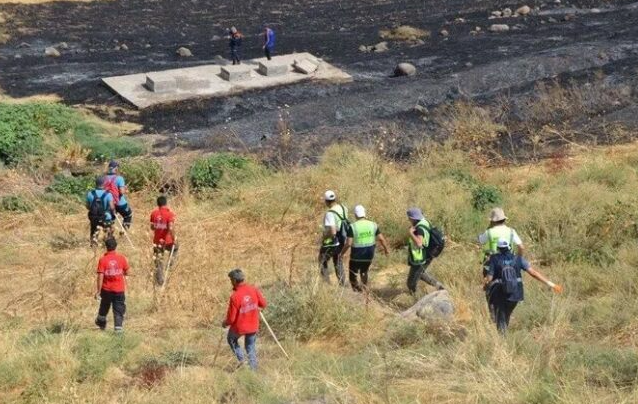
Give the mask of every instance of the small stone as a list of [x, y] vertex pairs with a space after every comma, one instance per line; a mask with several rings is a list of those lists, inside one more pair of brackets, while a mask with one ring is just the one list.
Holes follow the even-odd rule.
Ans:
[[345, 32], [348, 30], [344, 27], [340, 27], [339, 32]]
[[509, 25], [505, 24], [493, 24], [487, 29], [491, 32], [506, 32], [510, 30], [510, 29]]
[[503, 12], [499, 10], [498, 10], [491, 12], [491, 16], [496, 17], [497, 17], [497, 18], [502, 16], [503, 14]]
[[589, 11], [592, 13], [596, 14], [601, 13], [601, 9], [595, 8], [593, 8]]
[[457, 18], [454, 21], [457, 23], [464, 23], [467, 21], [463, 18], [459, 18], [461, 17]]
[[473, 67], [473, 63], [471, 62], [466, 62], [465, 64], [466, 68], [467, 66], [468, 68]]
[[31, 48], [31, 45], [29, 43], [24, 42], [20, 43], [17, 47], [20, 48]]
[[45, 55], [51, 57], [60, 57], [61, 55], [61, 53], [54, 47], [47, 47], [45, 50]]
[[181, 57], [191, 57], [193, 56], [191, 50], [185, 47], [181, 47], [177, 49], [176, 53]]
[[151, 44], [148, 44], [148, 43], [144, 45], [144, 48], [147, 49], [151, 48]]
[[126, 51], [130, 50], [129, 49], [129, 47], [125, 44], [123, 44], [120, 46], [121, 50]]
[[550, 17], [549, 17], [547, 21], [550, 23], [556, 23], [559, 21], [555, 19], [556, 18]]
[[525, 5], [516, 10], [516, 13], [520, 15], [525, 16], [531, 13], [531, 9], [529, 6]]
[[114, 50], [118, 51], [121, 50], [121, 46], [118, 45], [114, 47]]
[[217, 41], [222, 39], [221, 37], [217, 35], [213, 35], [212, 39], [213, 41]]
[[449, 32], [446, 30], [444, 29], [440, 31], [440, 35], [444, 37], [448, 37], [449, 36]]
[[67, 50], [69, 47], [69, 45], [65, 42], [60, 42], [56, 47], [63, 50]]
[[366, 53], [370, 51], [371, 50], [367, 47], [369, 46], [361, 45], [360, 45], [358, 49], [361, 52]]
[[22, 55], [20, 54], [15, 54], [14, 57], [14, 59], [21, 59], [22, 57]]
[[379, 53], [384, 52], [389, 50], [388, 43], [384, 41], [385, 42], [381, 42], [375, 45], [370, 49], [371, 51]]
[[509, 8], [505, 8], [502, 12], [502, 16], [505, 18], [507, 18], [511, 17], [513, 13], [511, 9]]
[[394, 75], [395, 77], [406, 76], [412, 76], [416, 74], [416, 67], [413, 65], [409, 63], [400, 63], [395, 67], [394, 71]]

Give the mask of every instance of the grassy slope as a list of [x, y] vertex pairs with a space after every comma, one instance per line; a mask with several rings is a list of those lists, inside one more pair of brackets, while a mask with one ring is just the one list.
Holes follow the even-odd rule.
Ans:
[[[635, 224], [638, 150], [634, 146], [595, 150], [571, 159], [554, 160], [538, 166], [484, 170], [471, 164], [460, 152], [434, 147], [416, 163], [404, 166], [388, 163], [371, 154], [342, 147], [329, 148], [320, 165], [253, 179], [243, 184], [227, 185], [204, 202], [183, 194], [171, 201], [179, 217], [180, 260], [162, 296], [153, 291], [146, 216], [152, 207], [152, 194], [138, 194], [133, 197], [136, 220], [133, 238], [139, 249], [134, 252], [122, 239], [121, 250], [130, 257], [133, 270], [128, 297], [129, 312], [125, 337], [97, 333], [92, 325], [97, 304], [91, 299], [96, 258], [85, 244], [87, 225], [84, 213], [64, 216], [45, 203], [34, 213], [0, 213], [1, 257], [0, 274], [6, 281], [0, 284], [0, 402], [99, 402], [110, 403], [201, 402], [301, 402], [324, 397], [327, 402], [553, 403], [627, 403], [637, 401], [638, 356], [635, 352], [638, 323]], [[457, 306], [457, 322], [450, 328], [435, 325], [403, 324], [375, 303], [367, 305], [355, 297], [319, 283], [315, 266], [315, 246], [322, 210], [320, 195], [327, 188], [336, 189], [348, 204], [362, 203], [395, 245], [400, 245], [405, 231], [404, 210], [409, 205], [420, 204], [437, 224], [443, 225], [453, 241], [431, 269], [448, 286]], [[479, 184], [495, 185], [503, 192], [506, 211], [528, 246], [532, 260], [545, 274], [564, 283], [567, 293], [556, 298], [528, 278], [526, 300], [514, 313], [511, 333], [502, 340], [488, 322], [479, 280], [478, 252], [472, 241], [485, 225], [485, 212], [472, 209], [472, 188]], [[242, 371], [231, 375], [222, 369], [233, 361], [225, 344], [216, 359], [221, 331], [218, 327], [230, 291], [225, 273], [236, 265], [246, 269], [250, 281], [261, 285], [274, 305], [266, 312], [293, 359], [288, 363], [265, 333], [260, 340], [261, 371], [256, 375]], [[388, 259], [377, 260], [371, 277], [374, 289], [405, 288], [404, 251], [398, 250]], [[408, 296], [386, 294], [384, 305], [399, 309], [412, 303]]]

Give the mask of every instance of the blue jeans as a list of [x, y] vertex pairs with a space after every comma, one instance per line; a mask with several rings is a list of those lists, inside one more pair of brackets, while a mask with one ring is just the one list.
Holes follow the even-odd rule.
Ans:
[[[256, 344], [257, 334], [255, 333], [244, 335], [245, 350], [248, 356], [249, 365], [252, 370], [257, 370], [257, 361]], [[241, 348], [238, 340], [241, 336], [229, 330], [227, 337], [227, 340], [231, 348], [235, 354], [239, 362], [244, 362], [244, 354]]]

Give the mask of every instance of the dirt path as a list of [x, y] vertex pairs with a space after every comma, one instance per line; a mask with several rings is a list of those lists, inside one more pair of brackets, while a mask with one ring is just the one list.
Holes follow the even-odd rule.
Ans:
[[[432, 106], [458, 97], [487, 98], [504, 93], [526, 93], [534, 82], [555, 78], [584, 77], [600, 69], [619, 84], [631, 78], [638, 59], [638, 5], [624, 0], [602, 3], [592, 0], [547, 5], [529, 17], [487, 20], [491, 11], [521, 5], [494, 1], [416, 1], [364, 1], [351, 2], [302, 0], [280, 4], [243, 0], [221, 5], [211, 0], [195, 0], [177, 7], [173, 1], [127, 0], [83, 3], [59, 2], [34, 5], [0, 5], [0, 11], [8, 16], [6, 29], [11, 39], [0, 48], [0, 88], [13, 97], [45, 93], [57, 93], [68, 103], [128, 107], [98, 82], [100, 77], [208, 63], [217, 55], [226, 55], [225, 27], [236, 25], [247, 35], [246, 58], [260, 53], [258, 33], [262, 22], [270, 22], [278, 32], [278, 52], [308, 51], [325, 58], [354, 76], [355, 82], [345, 85], [300, 84], [223, 99], [204, 100], [146, 110], [133, 119], [144, 125], [143, 133], [159, 133], [193, 147], [213, 148], [225, 145], [230, 132], [249, 148], [258, 147], [276, 132], [281, 108], [285, 109], [295, 133], [319, 145], [372, 133], [381, 126], [398, 125], [408, 139], [420, 136], [427, 127], [413, 111], [415, 105]], [[374, 54], [358, 52], [358, 46], [379, 43], [378, 30], [400, 24], [412, 25], [432, 31], [432, 37], [422, 44], [391, 42], [389, 52]], [[389, 78], [395, 63], [408, 60], [417, 66], [417, 76], [409, 78]], [[64, 41], [68, 46], [59, 58], [43, 57], [44, 48]], [[188, 46], [196, 56], [186, 61], [173, 54], [178, 46]], [[508, 23], [513, 29], [506, 33], [486, 33], [492, 23]], [[483, 29], [479, 36], [469, 33], [478, 25]], [[443, 27], [449, 32], [448, 38], [438, 34]], [[114, 49], [124, 43], [129, 51]]]

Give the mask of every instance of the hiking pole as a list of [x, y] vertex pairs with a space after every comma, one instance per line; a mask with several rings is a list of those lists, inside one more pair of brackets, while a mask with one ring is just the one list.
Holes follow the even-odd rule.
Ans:
[[262, 312], [260, 310], [260, 316], [264, 323], [267, 327], [271, 335], [282, 352], [283, 352], [287, 359], [291, 359], [280, 343], [273, 331]]
[[116, 215], [114, 215], [124, 234], [126, 238], [129, 242], [132, 248], [136, 250], [136, 248], [129, 236], [128, 233], [128, 232], [124, 227], [122, 222], [118, 216]]
[[160, 288], [163, 290], [165, 285], [166, 285], [169, 275], [168, 271], [169, 271], [172, 259], [174, 255], [175, 245], [176, 244], [173, 244], [164, 271], [164, 281]]

